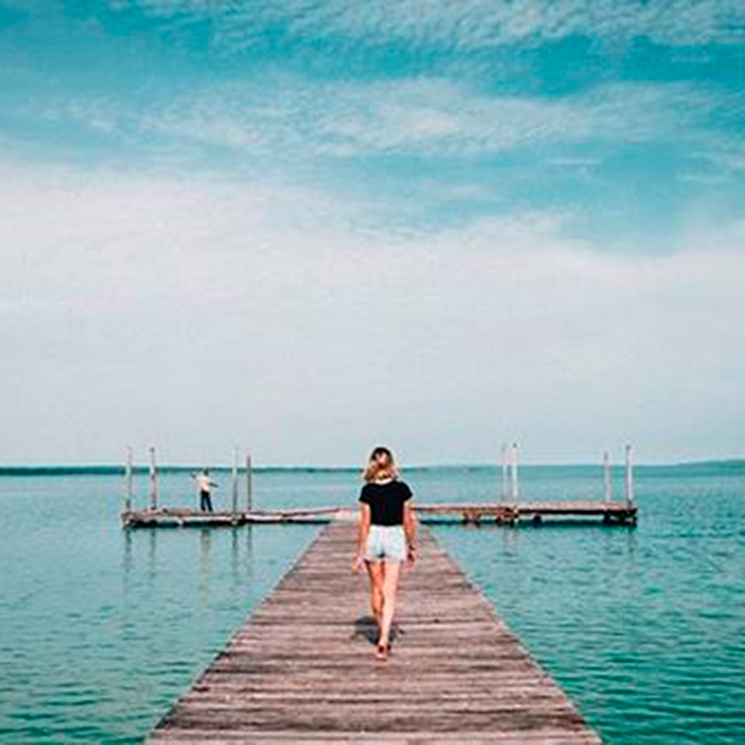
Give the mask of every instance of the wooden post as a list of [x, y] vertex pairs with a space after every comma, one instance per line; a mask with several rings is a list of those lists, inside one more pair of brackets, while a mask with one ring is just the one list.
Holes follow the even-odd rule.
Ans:
[[501, 464], [502, 468], [501, 487], [501, 502], [504, 503], [507, 501], [508, 487], [508, 447], [506, 443], [501, 446]]
[[246, 459], [245, 473], [246, 479], [246, 508], [247, 512], [251, 512], [253, 508], [252, 501], [252, 459], [250, 453], [246, 452]]
[[232, 470], [231, 497], [232, 495], [232, 513], [235, 515], [238, 511], [238, 449], [234, 447]]
[[627, 444], [625, 448], [625, 499], [627, 504], [630, 505], [634, 502], [634, 491], [633, 468], [633, 448], [631, 444]]
[[608, 451], [605, 451], [603, 455], [604, 486], [604, 501], [609, 502], [613, 501], [613, 494], [612, 479], [610, 459]]
[[517, 503], [519, 495], [518, 490], [518, 444], [513, 442], [511, 450], [511, 498], [513, 503]]
[[150, 508], [154, 510], [158, 509], [158, 478], [156, 462], [156, 454], [155, 447], [151, 446], [149, 449], [150, 459], [149, 469], [150, 483]]
[[132, 511], [133, 501], [133, 455], [132, 446], [127, 446], [127, 456], [125, 468], [125, 513], [128, 513]]

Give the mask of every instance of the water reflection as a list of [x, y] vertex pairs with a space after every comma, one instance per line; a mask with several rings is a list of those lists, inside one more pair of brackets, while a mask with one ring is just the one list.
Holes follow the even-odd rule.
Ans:
[[129, 598], [131, 590], [131, 576], [134, 568], [133, 549], [133, 538], [131, 530], [123, 530], [123, 550], [122, 567], [123, 591], [125, 602]]
[[124, 550], [122, 564], [123, 570], [125, 575], [129, 574], [133, 567], [133, 538], [131, 530], [123, 530], [123, 538]]
[[502, 547], [506, 555], [513, 556], [518, 554], [522, 531], [509, 528], [501, 530]]
[[200, 567], [202, 570], [209, 569], [211, 549], [211, 528], [201, 528], [199, 531], [199, 545]]
[[148, 558], [147, 562], [148, 576], [151, 586], [153, 586], [155, 582], [157, 574], [157, 530], [150, 530], [148, 537]]
[[[125, 597], [129, 596], [137, 582], [137, 553], [144, 554], [144, 561], [140, 565], [142, 573], [140, 578], [153, 593], [173, 570], [185, 578], [190, 572], [187, 567], [192, 567], [195, 594], [199, 605], [203, 607], [210, 605], [216, 582], [220, 584], [224, 578], [228, 580], [237, 597], [245, 594], [246, 587], [252, 590], [256, 572], [253, 565], [254, 559], [255, 526], [248, 525], [228, 529], [202, 528], [172, 530], [170, 529], [123, 530], [121, 563]], [[178, 561], [174, 557], [174, 550], [179, 556]]]
[[[160, 542], [168, 543], [172, 534], [171, 529], [166, 529], [166, 535], [160, 536], [161, 531], [157, 529], [129, 530], [122, 531], [122, 569], [125, 576], [131, 574], [136, 566], [136, 544], [147, 544], [147, 558], [146, 565], [148, 574], [153, 576], [157, 575], [159, 546]], [[250, 567], [253, 559], [254, 526], [246, 526], [234, 527], [229, 530], [229, 556], [231, 576], [237, 576]], [[214, 542], [220, 545], [228, 530], [205, 528], [199, 528], [196, 537], [197, 561], [200, 573], [206, 577], [212, 572], [213, 564]], [[183, 529], [177, 532], [193, 536], [197, 529]], [[218, 535], [213, 537], [213, 530], [218, 530]], [[166, 551], [171, 550], [164, 547]]]
[[239, 528], [234, 528], [231, 530], [230, 553], [231, 576], [235, 584], [239, 576], [240, 562], [239, 533]]
[[211, 554], [212, 546], [211, 528], [202, 528], [199, 532], [198, 542], [199, 554], [199, 592], [200, 604], [204, 606], [208, 605], [209, 599], [210, 577], [212, 566], [212, 558]]

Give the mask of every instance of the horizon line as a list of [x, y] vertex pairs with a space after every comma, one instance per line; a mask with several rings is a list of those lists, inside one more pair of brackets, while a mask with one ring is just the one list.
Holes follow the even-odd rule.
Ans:
[[[79, 474], [104, 475], [125, 473], [125, 464], [100, 463], [78, 464], [0, 464], [0, 476], [5, 475]], [[362, 467], [358, 465], [263, 464], [251, 466], [254, 472], [291, 471], [325, 472], [330, 471], [348, 472], [353, 471], [360, 471]], [[690, 460], [657, 462], [635, 462], [633, 467], [731, 466], [745, 466], [745, 457], [729, 457]], [[470, 463], [436, 463], [412, 464], [401, 467], [402, 471], [445, 469], [502, 469], [502, 463], [474, 462]], [[232, 464], [219, 464], [215, 465], [174, 463], [158, 464], [158, 472], [200, 470], [206, 466], [211, 470], [232, 471]], [[583, 467], [602, 467], [602, 461], [594, 462], [536, 462], [528, 461], [518, 464], [520, 468]], [[146, 472], [149, 467], [146, 462], [133, 465], [134, 472]], [[611, 466], [624, 466], [623, 460], [616, 462], [611, 462]], [[239, 472], [245, 471], [245, 464], [240, 464], [238, 468]]]

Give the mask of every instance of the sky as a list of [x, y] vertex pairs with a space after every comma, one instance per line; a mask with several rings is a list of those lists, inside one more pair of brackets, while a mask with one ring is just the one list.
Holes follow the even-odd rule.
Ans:
[[517, 441], [525, 463], [599, 463], [605, 449], [618, 462], [626, 442], [634, 442], [640, 463], [745, 456], [745, 7], [740, 0], [558, 0], [553, 2], [480, 0], [261, 0], [0, 0], [0, 398], [0, 464], [118, 463], [130, 443], [142, 462], [151, 443], [167, 463], [228, 463], [234, 447], [250, 449], [258, 465], [356, 465], [379, 442], [393, 447], [404, 464], [496, 463], [502, 443]]

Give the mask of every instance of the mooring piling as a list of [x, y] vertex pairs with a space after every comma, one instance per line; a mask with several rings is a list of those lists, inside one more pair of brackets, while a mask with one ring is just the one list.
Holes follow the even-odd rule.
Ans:
[[508, 491], [508, 445], [504, 442], [501, 447], [501, 497], [499, 501], [503, 503], [507, 501]]
[[133, 505], [134, 496], [133, 493], [133, 450], [131, 446], [128, 446], [125, 467], [125, 502], [124, 507], [126, 512], [131, 512]]
[[519, 498], [518, 481], [518, 444], [514, 441], [511, 447], [511, 456], [510, 471], [511, 477], [510, 481], [511, 491], [511, 500], [513, 503], [517, 503]]
[[613, 501], [612, 470], [610, 462], [610, 457], [608, 451], [603, 452], [604, 493], [604, 501], [609, 502]]
[[634, 486], [633, 463], [633, 447], [630, 443], [625, 446], [625, 500], [628, 506], [634, 503]]
[[231, 510], [234, 515], [238, 513], [238, 448], [236, 447], [233, 452], [233, 458], [231, 474]]
[[158, 476], [156, 460], [156, 451], [154, 445], [149, 448], [150, 459], [149, 468], [150, 490], [150, 506], [152, 510], [158, 510], [158, 490]]
[[252, 459], [250, 453], [246, 451], [245, 467], [246, 489], [246, 511], [251, 512], [253, 508], [252, 501], [253, 503], [252, 494]]

